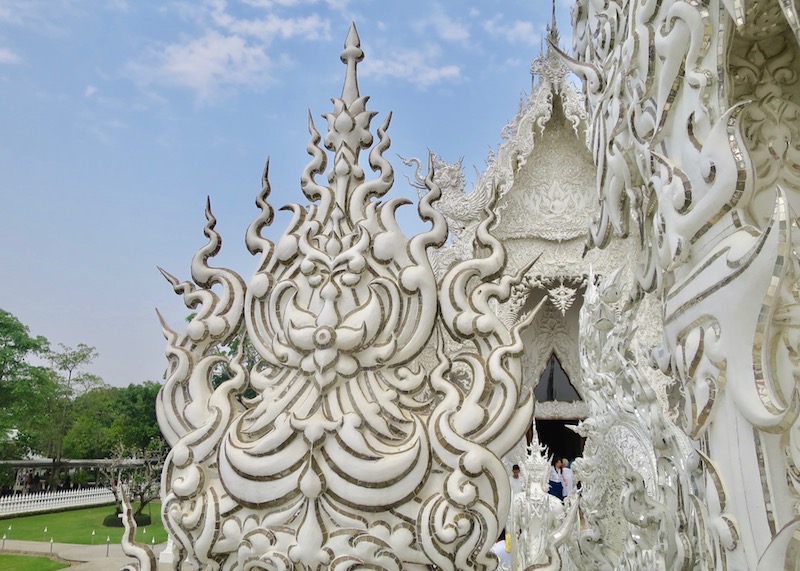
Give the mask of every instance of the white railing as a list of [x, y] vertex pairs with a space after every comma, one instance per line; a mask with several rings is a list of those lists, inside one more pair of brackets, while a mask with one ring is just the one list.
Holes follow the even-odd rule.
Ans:
[[1, 497], [0, 502], [0, 516], [19, 515], [72, 508], [95, 506], [114, 503], [114, 495], [108, 488], [86, 488], [81, 489], [51, 492], [43, 492]]

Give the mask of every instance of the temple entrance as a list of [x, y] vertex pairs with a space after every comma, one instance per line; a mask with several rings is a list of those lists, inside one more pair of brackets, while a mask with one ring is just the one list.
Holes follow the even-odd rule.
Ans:
[[582, 400], [568, 377], [556, 355], [552, 353], [543, 373], [540, 378], [539, 382], [534, 391], [537, 402], [546, 402], [553, 401], [572, 402]]
[[576, 433], [567, 426], [571, 425], [574, 426], [578, 424], [579, 420], [537, 420], [535, 422], [540, 443], [548, 447], [549, 455], [556, 457], [565, 457], [571, 460], [582, 455], [585, 439]]
[[[577, 425], [581, 418], [562, 418], [536, 418], [536, 427], [540, 443], [547, 446], [550, 454], [563, 458], [574, 459], [582, 454], [585, 439], [570, 429], [569, 425]], [[552, 353], [546, 366], [534, 391], [537, 403], [574, 403], [582, 400], [574, 387], [555, 354]]]

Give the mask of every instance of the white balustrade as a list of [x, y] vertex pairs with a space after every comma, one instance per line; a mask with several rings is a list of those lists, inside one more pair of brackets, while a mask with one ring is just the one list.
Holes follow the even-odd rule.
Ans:
[[88, 507], [114, 503], [114, 495], [108, 488], [85, 488], [80, 489], [50, 492], [42, 492], [10, 496], [0, 497], [0, 516], [19, 515], [52, 511], [70, 508]]

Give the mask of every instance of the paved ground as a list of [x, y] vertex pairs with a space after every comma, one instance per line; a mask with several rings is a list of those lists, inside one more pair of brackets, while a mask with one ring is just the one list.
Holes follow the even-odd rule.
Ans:
[[[128, 563], [136, 561], [123, 553], [121, 545], [85, 545], [54, 543], [37, 542], [31, 541], [6, 540], [4, 549], [0, 548], [0, 552], [12, 552], [53, 554], [66, 561], [80, 563], [70, 567], [70, 571], [109, 571], [118, 570]], [[157, 557], [167, 544], [156, 544], [154, 550]], [[167, 565], [161, 563], [158, 570], [165, 570], [171, 568]]]

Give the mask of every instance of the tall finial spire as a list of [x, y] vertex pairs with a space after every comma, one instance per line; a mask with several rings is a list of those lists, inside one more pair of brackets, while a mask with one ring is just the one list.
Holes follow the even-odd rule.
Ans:
[[552, 11], [551, 22], [547, 28], [548, 32], [548, 40], [553, 46], [558, 47], [560, 39], [557, 26], [556, 11], [556, 0], [552, 0]]
[[352, 22], [341, 55], [341, 61], [347, 65], [346, 75], [341, 97], [343, 101], [349, 104], [359, 98], [359, 92], [357, 80], [357, 64], [364, 59], [364, 54], [360, 47], [360, 39], [354, 22]]
[[552, 11], [551, 20], [546, 27], [546, 34], [541, 38], [543, 43], [539, 54], [533, 61], [530, 69], [532, 76], [532, 91], [537, 89], [540, 85], [544, 84], [546, 88], [559, 90], [566, 85], [565, 80], [569, 70], [565, 64], [559, 46], [560, 39], [557, 25], [556, 6], [556, 0], [552, 0]]

